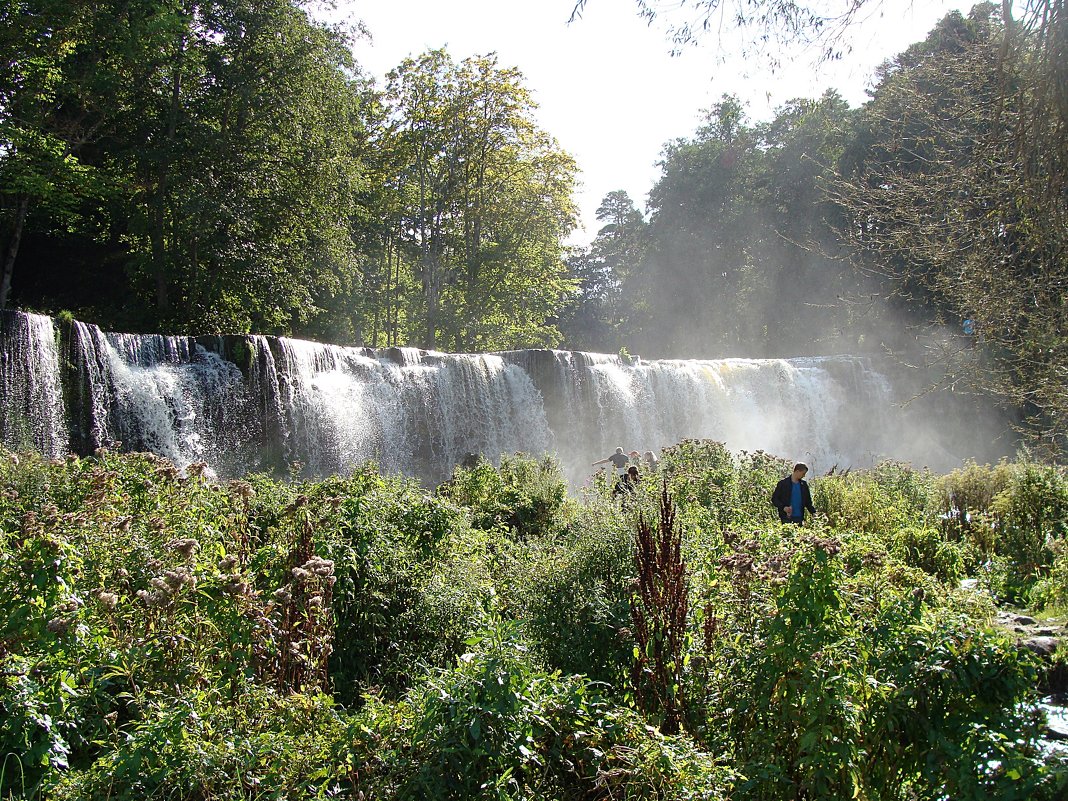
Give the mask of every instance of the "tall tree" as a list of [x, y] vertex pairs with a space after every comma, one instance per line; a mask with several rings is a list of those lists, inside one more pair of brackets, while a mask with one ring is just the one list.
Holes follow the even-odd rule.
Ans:
[[153, 287], [158, 314], [204, 329], [287, 331], [306, 326], [319, 310], [322, 297], [338, 290], [352, 252], [348, 216], [360, 178], [354, 140], [360, 129], [358, 109], [359, 90], [345, 37], [315, 24], [291, 0], [226, 0], [216, 3], [188, 3], [170, 18], [151, 79], [143, 88], [116, 157], [131, 165], [131, 180], [136, 187], [130, 235]]
[[955, 13], [941, 22], [924, 43], [913, 47], [885, 68], [881, 82], [864, 114], [859, 147], [831, 189], [849, 216], [841, 231], [855, 246], [857, 264], [890, 279], [902, 294], [925, 306], [933, 320], [947, 324], [934, 357], [948, 369], [946, 381], [1000, 394], [1026, 411], [1030, 430], [1054, 453], [1065, 450], [1068, 341], [1068, 197], [1063, 193], [1065, 148], [1052, 153], [1032, 150], [1034, 142], [1065, 142], [1058, 110], [1035, 113], [1045, 103], [1034, 95], [1046, 91], [1034, 72], [1045, 44], [1032, 33], [1014, 41], [1015, 53], [1004, 49], [1005, 35], [992, 5], [977, 6], [967, 20]]
[[560, 335], [544, 325], [569, 289], [564, 270], [561, 240], [575, 224], [571, 195], [577, 166], [533, 120], [534, 104], [518, 70], [498, 68], [496, 56], [469, 58], [457, 65], [442, 49], [405, 61], [388, 76], [385, 97], [392, 113], [393, 150], [401, 155], [401, 193], [406, 199], [406, 211], [393, 237], [419, 254], [412, 268], [423, 292], [410, 318], [420, 326], [414, 338], [425, 346], [461, 349], [552, 343]]
[[624, 347], [633, 347], [632, 334], [641, 327], [644, 309], [639, 295], [628, 291], [629, 285], [635, 282], [645, 244], [646, 224], [642, 214], [625, 191], [618, 190], [607, 193], [595, 213], [602, 225], [589, 248], [571, 254], [568, 259], [570, 273], [577, 283], [577, 293], [561, 313], [561, 326], [570, 347], [587, 350], [612, 352]]
[[77, 227], [79, 207], [88, 199], [101, 199], [112, 181], [86, 155], [107, 133], [124, 106], [124, 80], [143, 53], [136, 31], [114, 18], [111, 3], [45, 0], [11, 1], [0, 3], [0, 214], [6, 234], [2, 253], [3, 265], [0, 277], [0, 309], [7, 304], [23, 234], [28, 220], [36, 215], [44, 226]]

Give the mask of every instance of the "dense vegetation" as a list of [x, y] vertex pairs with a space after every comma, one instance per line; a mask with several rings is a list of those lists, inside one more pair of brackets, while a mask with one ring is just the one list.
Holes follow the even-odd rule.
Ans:
[[[1010, 601], [1062, 612], [1068, 607], [1068, 474], [1056, 468], [1021, 461], [933, 476], [898, 464], [813, 479], [818, 518], [802, 528], [780, 526], [767, 499], [786, 463], [763, 453], [733, 455], [714, 442], [685, 442], [666, 452], [659, 469], [621, 509], [600, 477], [577, 499], [568, 496], [556, 464], [517, 456], [461, 470], [433, 492], [368, 468], [317, 483], [257, 477], [221, 484], [150, 455], [107, 454], [49, 462], [31, 454], [5, 454], [0, 465], [0, 797], [5, 799], [474, 798], [511, 799], [674, 798], [795, 799], [1056, 799], [1068, 789], [1068, 767], [1038, 751], [1037, 661], [989, 626], [996, 603]], [[959, 589], [964, 577], [976, 578], [978, 589]]]

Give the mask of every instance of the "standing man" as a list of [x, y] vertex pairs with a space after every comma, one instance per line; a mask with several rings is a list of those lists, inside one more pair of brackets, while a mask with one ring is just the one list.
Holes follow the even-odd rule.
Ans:
[[816, 511], [812, 503], [809, 487], [804, 478], [808, 471], [808, 467], [803, 463], [796, 463], [793, 468], [792, 474], [781, 480], [777, 485], [771, 497], [771, 503], [778, 509], [780, 520], [785, 523], [803, 524], [805, 509], [815, 515]]
[[611, 463], [616, 471], [617, 476], [623, 476], [626, 472], [629, 461], [629, 457], [625, 454], [622, 447], [617, 447], [615, 453], [604, 459], [593, 462], [591, 466], [597, 466], [602, 464]]

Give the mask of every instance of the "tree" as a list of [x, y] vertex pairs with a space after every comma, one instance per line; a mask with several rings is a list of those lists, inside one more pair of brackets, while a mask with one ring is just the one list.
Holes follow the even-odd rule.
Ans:
[[517, 347], [526, 344], [552, 344], [559, 335], [545, 325], [570, 287], [565, 277], [561, 240], [574, 225], [575, 213], [571, 200], [576, 164], [533, 120], [534, 104], [518, 70], [498, 68], [496, 56], [474, 57], [457, 64], [441, 49], [404, 62], [388, 75], [385, 97], [391, 116], [391, 150], [399, 155], [400, 191], [405, 206], [391, 235], [405, 251], [419, 254], [410, 267], [423, 292], [416, 306], [410, 308], [413, 338], [425, 346], [457, 349]]
[[102, 198], [109, 190], [110, 178], [83, 155], [105, 135], [123, 106], [123, 77], [139, 57], [138, 43], [134, 31], [113, 19], [108, 3], [43, 0], [10, 1], [0, 4], [0, 214], [6, 230], [0, 291], [0, 308], [6, 307], [25, 226], [36, 215], [65, 227], [78, 225], [78, 209], [86, 200]]
[[630, 344], [630, 336], [641, 327], [642, 311], [639, 298], [628, 292], [628, 285], [635, 281], [645, 244], [646, 222], [626, 191], [617, 190], [606, 194], [596, 212], [597, 219], [603, 224], [589, 248], [571, 254], [568, 259], [569, 272], [577, 284], [577, 292], [561, 314], [561, 327], [571, 348], [612, 352]]
[[1033, 75], [1043, 43], [1028, 36], [1015, 41], [1016, 56], [1006, 57], [1004, 32], [992, 6], [977, 6], [968, 19], [950, 14], [927, 38], [887, 66], [871, 103], [864, 110], [857, 149], [829, 189], [849, 215], [841, 231], [855, 248], [855, 264], [890, 280], [900, 294], [928, 309], [929, 318], [947, 325], [932, 359], [943, 366], [947, 384], [994, 392], [1023, 410], [1029, 431], [1053, 453], [1063, 452], [1068, 409], [1065, 397], [1068, 357], [1068, 203], [1063, 192], [1065, 150], [1049, 153], [1021, 144], [1020, 131], [1032, 143], [1064, 139], [1057, 111], [1035, 115], [1044, 86]]
[[137, 98], [137, 113], [130, 116], [114, 156], [130, 166], [130, 180], [136, 187], [129, 237], [154, 290], [156, 310], [164, 319], [209, 330], [260, 330], [280, 333], [302, 328], [315, 318], [323, 299], [341, 291], [352, 253], [348, 218], [361, 176], [355, 141], [361, 128], [359, 114], [360, 84], [353, 76], [347, 40], [337, 32], [314, 24], [291, 0], [256, 2], [228, 0], [218, 3], [188, 4], [169, 20], [150, 78]]
[[[800, 2], [796, 0], [692, 0], [688, 2], [667, 2], [663, 0], [635, 0], [638, 13], [649, 22], [665, 17], [669, 20], [668, 33], [676, 49], [701, 42], [705, 37], [716, 34], [718, 47], [739, 46], [746, 57], [757, 55], [776, 66], [783, 47], [800, 44], [817, 46], [824, 58], [835, 58], [841, 55], [841, 35], [865, 9], [882, 5], [885, 0], [836, 0], [830, 3], [820, 0]], [[581, 17], [589, 0], [576, 0], [569, 22], [573, 22]], [[731, 36], [723, 37], [723, 31], [730, 31]]]

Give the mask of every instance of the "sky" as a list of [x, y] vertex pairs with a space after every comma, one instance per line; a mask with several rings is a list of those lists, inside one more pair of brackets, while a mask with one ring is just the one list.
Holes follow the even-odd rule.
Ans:
[[886, 0], [850, 32], [850, 51], [841, 60], [819, 66], [815, 52], [795, 52], [779, 70], [762, 69], [755, 58], [742, 63], [730, 41], [728, 33], [711, 32], [698, 44], [673, 57], [664, 19], [650, 25], [637, 14], [635, 0], [589, 0], [582, 18], [568, 25], [575, 0], [337, 0], [336, 16], [364, 23], [372, 38], [358, 41], [354, 54], [365, 71], [380, 80], [406, 57], [444, 46], [455, 60], [496, 52], [501, 67], [518, 67], [539, 106], [536, 119], [577, 161], [581, 171], [576, 198], [582, 222], [568, 243], [586, 245], [597, 233], [596, 209], [607, 192], [623, 189], [643, 211], [648, 193], [660, 174], [657, 162], [666, 142], [691, 136], [703, 122], [703, 113], [728, 92], [746, 101], [751, 120], [767, 120], [784, 101], [800, 97], [816, 97], [833, 87], [854, 107], [863, 103], [876, 66], [925, 36], [939, 19], [954, 8], [966, 13], [973, 3], [948, 0]]

